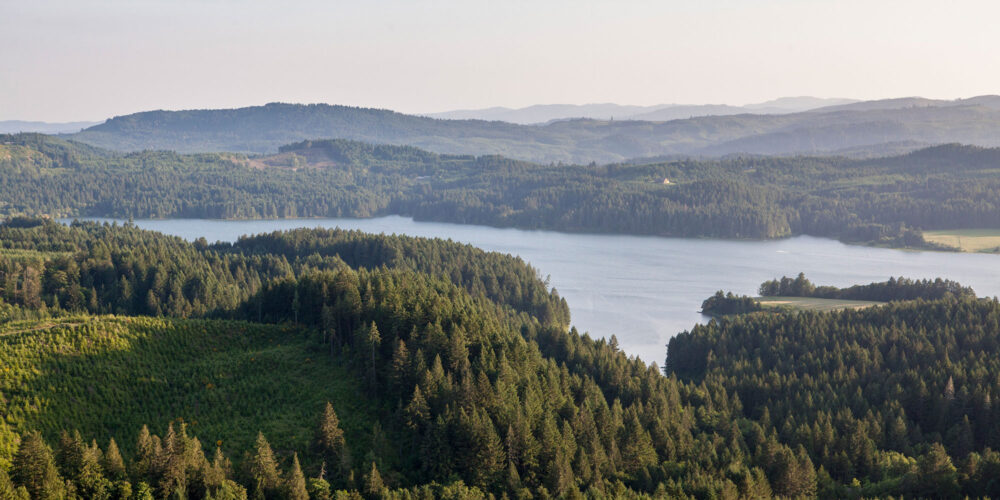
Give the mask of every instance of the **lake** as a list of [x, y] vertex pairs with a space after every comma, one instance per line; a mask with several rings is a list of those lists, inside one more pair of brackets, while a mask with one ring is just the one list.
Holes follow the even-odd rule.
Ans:
[[[392, 216], [370, 219], [298, 219], [238, 221], [183, 219], [134, 221], [138, 226], [192, 240], [203, 236], [210, 241], [235, 241], [240, 235], [308, 227], [358, 229], [367, 232], [443, 238], [471, 244], [484, 249], [517, 255], [531, 263], [569, 302], [574, 326], [597, 337], [616, 335], [623, 350], [648, 362], [664, 363], [666, 342], [674, 335], [706, 320], [699, 312], [701, 301], [719, 289], [756, 296], [756, 287], [765, 280], [802, 272], [817, 285], [847, 286], [887, 280], [891, 276], [915, 278], [948, 278], [973, 287], [980, 296], [1000, 296], [1000, 255], [908, 251], [847, 245], [833, 240], [803, 236], [775, 241], [740, 241], [562, 233], [416, 221], [406, 217]], [[112, 219], [91, 218], [99, 222]]]

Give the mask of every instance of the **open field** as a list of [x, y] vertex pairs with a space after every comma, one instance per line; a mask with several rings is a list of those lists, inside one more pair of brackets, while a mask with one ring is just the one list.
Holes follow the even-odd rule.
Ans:
[[757, 299], [762, 306], [766, 308], [784, 308], [796, 310], [823, 311], [832, 311], [848, 309], [860, 309], [885, 304], [883, 302], [852, 300], [828, 299], [808, 297], [795, 297], [775, 296], [773, 297], [759, 297]]
[[995, 253], [1000, 252], [1000, 229], [954, 229], [951, 230], [924, 231], [923, 236], [926, 241], [965, 252], [986, 252]]

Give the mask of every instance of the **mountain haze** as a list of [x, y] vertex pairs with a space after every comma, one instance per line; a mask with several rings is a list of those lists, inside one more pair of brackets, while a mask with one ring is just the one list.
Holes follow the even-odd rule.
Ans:
[[617, 119], [624, 120], [662, 121], [702, 116], [728, 115], [746, 113], [771, 114], [794, 113], [829, 106], [848, 104], [856, 101], [851, 99], [804, 97], [785, 97], [761, 103], [738, 106], [719, 104], [662, 104], [647, 106], [623, 105], [611, 103], [600, 103], [579, 105], [567, 104], [555, 104], [535, 105], [522, 108], [492, 107], [491, 108], [459, 110], [425, 114], [429, 117], [447, 119], [477, 119], [491, 121], [502, 121], [520, 124], [541, 124], [553, 121], [580, 118], [603, 120]]
[[9, 120], [4, 121], [0, 121], [0, 133], [13, 133], [32, 132], [52, 134], [69, 133], [74, 133], [86, 128], [96, 125], [101, 122], [75, 122], [55, 123], [35, 121]]
[[225, 151], [251, 153], [274, 153], [281, 145], [303, 140], [337, 138], [384, 144], [411, 145], [439, 153], [483, 155], [491, 154], [544, 163], [611, 163], [633, 158], [669, 155], [716, 156], [740, 153], [763, 154], [824, 154], [857, 151], [864, 157], [879, 151], [903, 152], [926, 145], [957, 142], [982, 146], [1000, 146], [1000, 97], [984, 96], [956, 101], [942, 101], [906, 99], [852, 104], [797, 113], [706, 116], [665, 121], [571, 119], [532, 126], [477, 120], [447, 120], [403, 114], [387, 110], [318, 104], [306, 105], [276, 103], [239, 109], [143, 112], [114, 118], [71, 136], [76, 141], [118, 150], [166, 149], [181, 152]]

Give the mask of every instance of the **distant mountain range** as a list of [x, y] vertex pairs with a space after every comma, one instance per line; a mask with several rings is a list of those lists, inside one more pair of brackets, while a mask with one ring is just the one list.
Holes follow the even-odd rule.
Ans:
[[911, 98], [849, 103], [783, 114], [748, 113], [697, 117], [664, 121], [573, 119], [553, 121], [544, 125], [523, 125], [499, 121], [449, 120], [402, 114], [387, 110], [318, 104], [306, 105], [277, 103], [238, 109], [143, 112], [114, 118], [67, 137], [94, 145], [119, 150], [168, 149], [183, 152], [229, 151], [255, 153], [273, 153], [283, 144], [310, 139], [341, 138], [381, 144], [411, 145], [441, 153], [484, 155], [495, 154], [536, 162], [597, 163], [619, 162], [633, 158], [677, 155], [690, 156], [717, 156], [741, 153], [775, 155], [804, 154], [842, 154], [854, 156], [875, 156], [885, 153], [897, 154], [933, 144], [958, 143], [1000, 147], [1000, 96], [982, 96], [952, 101]]
[[0, 133], [9, 134], [13, 133], [30, 132], [53, 134], [75, 133], [92, 126], [101, 122], [76, 122], [54, 123], [35, 121], [10, 120], [4, 121], [0, 120]]
[[430, 117], [446, 119], [501, 121], [520, 124], [540, 124], [558, 120], [582, 118], [602, 120], [625, 120], [664, 121], [703, 116], [721, 116], [747, 113], [766, 114], [780, 114], [800, 112], [828, 106], [848, 104], [858, 102], [858, 100], [835, 98], [787, 97], [761, 103], [742, 106], [716, 104], [696, 105], [664, 104], [649, 106], [633, 106], [608, 103], [577, 105], [564, 104], [536, 105], [517, 109], [498, 107], [470, 110], [460, 110], [426, 114]]

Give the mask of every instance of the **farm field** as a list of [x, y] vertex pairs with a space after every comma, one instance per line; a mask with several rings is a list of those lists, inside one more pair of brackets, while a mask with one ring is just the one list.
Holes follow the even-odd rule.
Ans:
[[954, 229], [951, 230], [924, 231], [923, 236], [926, 241], [964, 252], [979, 252], [996, 253], [1000, 252], [1000, 229]]
[[848, 309], [860, 309], [885, 304], [884, 302], [853, 300], [830, 299], [807, 297], [774, 296], [756, 298], [762, 306], [766, 308], [775, 309], [781, 308], [786, 309], [816, 311], [836, 311]]

